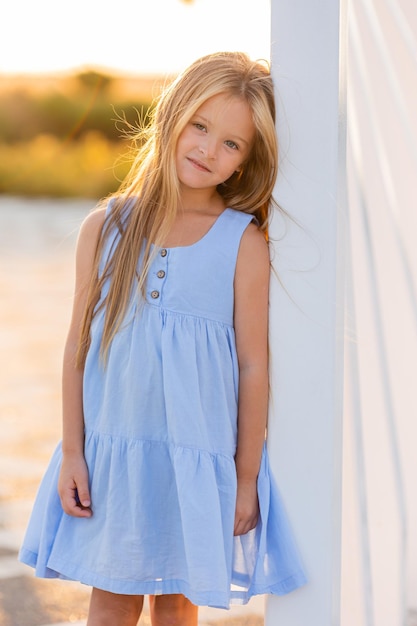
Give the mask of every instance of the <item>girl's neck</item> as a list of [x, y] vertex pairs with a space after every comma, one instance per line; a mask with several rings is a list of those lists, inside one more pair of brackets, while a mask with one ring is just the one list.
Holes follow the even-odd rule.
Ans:
[[218, 193], [216, 189], [212, 190], [204, 190], [182, 189], [180, 196], [180, 212], [186, 212], [190, 211], [213, 214], [219, 214], [223, 211], [225, 207], [223, 199]]

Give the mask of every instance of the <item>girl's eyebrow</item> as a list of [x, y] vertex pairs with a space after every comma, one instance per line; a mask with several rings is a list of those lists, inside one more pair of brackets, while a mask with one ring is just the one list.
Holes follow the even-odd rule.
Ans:
[[208, 124], [211, 122], [208, 119], [201, 115], [196, 113], [194, 116], [194, 118], [197, 118], [206, 124]]
[[[229, 138], [233, 140], [237, 140], [240, 143], [244, 143], [247, 147], [249, 144], [249, 142], [240, 136], [231, 134]], [[195, 114], [195, 119], [198, 119], [206, 125], [210, 125], [210, 123], [211, 123], [209, 119], [199, 114]]]

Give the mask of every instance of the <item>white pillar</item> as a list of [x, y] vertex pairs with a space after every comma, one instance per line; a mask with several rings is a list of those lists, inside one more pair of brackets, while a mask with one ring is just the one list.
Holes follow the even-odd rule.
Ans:
[[339, 48], [344, 49], [344, 17], [337, 0], [272, 0], [272, 68], [277, 94], [278, 115], [277, 130], [280, 143], [281, 169], [275, 195], [278, 202], [300, 223], [300, 227], [288, 221], [285, 234], [282, 218], [275, 216], [271, 228], [271, 237], [276, 240], [274, 266], [285, 288], [273, 277], [271, 287], [271, 327], [270, 331], [272, 391], [268, 441], [271, 463], [290, 516], [304, 561], [309, 581], [305, 587], [282, 598], [268, 597], [266, 609], [266, 626], [338, 626], [340, 619], [341, 472], [343, 349], [343, 245], [345, 149], [345, 131], [343, 63], [339, 65]]

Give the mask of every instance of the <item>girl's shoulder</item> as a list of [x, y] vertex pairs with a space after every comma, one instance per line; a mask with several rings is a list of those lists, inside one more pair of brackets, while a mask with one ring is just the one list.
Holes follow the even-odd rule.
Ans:
[[265, 271], [270, 265], [269, 247], [264, 234], [253, 221], [248, 224], [243, 233], [240, 243], [238, 256], [237, 269], [238, 273], [255, 272], [255, 273]]
[[84, 219], [81, 225], [80, 232], [80, 237], [86, 237], [90, 238], [96, 234], [100, 233], [106, 218], [106, 209], [100, 207], [90, 212]]
[[238, 260], [246, 259], [251, 263], [251, 259], [257, 261], [259, 258], [263, 263], [267, 257], [269, 261], [269, 250], [265, 235], [260, 228], [256, 216], [242, 210], [235, 209], [227, 207], [217, 221], [217, 225], [221, 220], [221, 228], [219, 227], [216, 232], [220, 236], [222, 240], [235, 241], [238, 249]]
[[112, 217], [116, 214], [123, 219], [127, 217], [137, 201], [137, 197], [133, 195], [123, 195], [115, 194], [101, 199], [94, 209], [88, 214], [83, 223], [92, 228], [96, 227], [99, 228], [103, 226], [106, 219]]
[[96, 247], [98, 239], [102, 230], [106, 216], [106, 209], [100, 207], [89, 213], [84, 219], [81, 225], [78, 237], [77, 249], [81, 249], [86, 248], [91, 249]]
[[89, 228], [91, 229], [98, 228], [103, 225], [106, 217], [107, 209], [106, 207], [100, 206], [100, 207], [93, 209], [84, 219], [82, 224], [82, 228]]

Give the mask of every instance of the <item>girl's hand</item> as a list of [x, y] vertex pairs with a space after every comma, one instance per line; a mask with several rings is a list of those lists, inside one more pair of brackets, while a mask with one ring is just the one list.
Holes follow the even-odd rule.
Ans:
[[88, 518], [92, 516], [91, 502], [88, 483], [88, 469], [85, 460], [83, 456], [78, 455], [76, 456], [64, 456], [63, 459], [58, 484], [58, 491], [64, 512], [71, 516]]
[[259, 515], [259, 507], [257, 491], [257, 479], [244, 481], [238, 479], [237, 489], [236, 510], [235, 514], [234, 533], [235, 536], [245, 534], [255, 527], [257, 523]]

